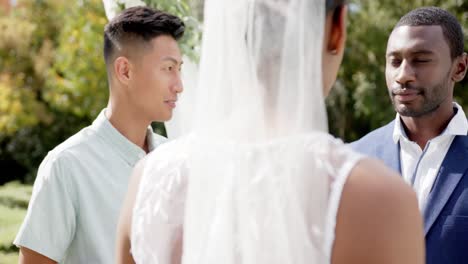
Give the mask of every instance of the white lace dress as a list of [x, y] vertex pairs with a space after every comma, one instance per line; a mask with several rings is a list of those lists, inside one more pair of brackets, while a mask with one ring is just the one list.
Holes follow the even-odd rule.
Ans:
[[183, 252], [182, 263], [243, 263], [329, 263], [335, 234], [336, 217], [343, 186], [351, 170], [362, 157], [338, 140], [325, 133], [316, 133], [279, 139], [263, 143], [245, 144], [227, 140], [214, 141], [191, 135], [164, 145], [147, 157], [133, 211], [131, 234], [131, 252], [137, 264], [148, 263], [166, 264], [173, 263], [173, 249], [177, 240], [183, 239]]

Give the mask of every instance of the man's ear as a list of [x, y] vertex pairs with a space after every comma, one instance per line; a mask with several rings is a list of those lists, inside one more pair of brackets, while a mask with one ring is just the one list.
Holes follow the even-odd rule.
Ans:
[[455, 82], [459, 82], [463, 80], [466, 74], [468, 66], [468, 57], [467, 53], [463, 53], [463, 54], [455, 59], [456, 61], [456, 67], [454, 72], [452, 76], [452, 80]]
[[117, 79], [122, 83], [126, 85], [129, 83], [130, 77], [130, 70], [131, 66], [129, 60], [125, 57], [121, 56], [117, 58], [116, 58], [113, 64], [114, 66], [114, 74]]
[[329, 39], [327, 46], [328, 51], [332, 53], [332, 54], [336, 54], [340, 53], [343, 48], [344, 50], [346, 38], [346, 23], [347, 7], [344, 5], [338, 7], [332, 12], [331, 16], [331, 25]]

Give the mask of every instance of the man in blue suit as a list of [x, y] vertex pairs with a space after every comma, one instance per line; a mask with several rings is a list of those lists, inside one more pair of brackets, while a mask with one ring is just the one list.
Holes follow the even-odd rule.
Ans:
[[370, 133], [351, 145], [357, 151], [383, 160], [388, 166], [401, 173], [402, 177], [415, 189], [425, 224], [426, 254], [427, 264], [445, 264], [468, 263], [468, 123], [463, 109], [452, 100], [455, 83], [462, 81], [467, 71], [468, 59], [464, 49], [462, 28], [454, 16], [440, 8], [425, 7], [413, 10], [400, 19], [389, 37], [386, 54], [386, 81], [390, 97], [397, 114], [394, 121]]

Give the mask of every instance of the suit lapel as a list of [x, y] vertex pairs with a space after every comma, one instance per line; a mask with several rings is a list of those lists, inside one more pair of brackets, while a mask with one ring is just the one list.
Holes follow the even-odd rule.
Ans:
[[391, 123], [387, 125], [385, 130], [385, 134], [382, 138], [383, 144], [380, 145], [384, 148], [380, 150], [382, 157], [381, 158], [385, 164], [397, 172], [401, 174], [400, 153], [400, 146], [399, 141], [396, 145], [393, 140], [393, 133], [395, 122], [396, 121], [392, 121]]
[[428, 197], [427, 203], [423, 211], [424, 221], [425, 225], [424, 230], [426, 235], [439, 215], [466, 171], [468, 167], [466, 160], [468, 156], [468, 136], [456, 136], [453, 141], [442, 163], [431, 192]]

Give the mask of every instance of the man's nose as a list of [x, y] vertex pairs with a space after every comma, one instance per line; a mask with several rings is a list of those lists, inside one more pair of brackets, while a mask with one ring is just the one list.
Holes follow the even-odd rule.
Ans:
[[412, 66], [405, 60], [403, 60], [403, 61], [398, 69], [397, 69], [395, 81], [402, 85], [407, 84], [405, 83], [411, 82], [415, 80], [415, 72]]

